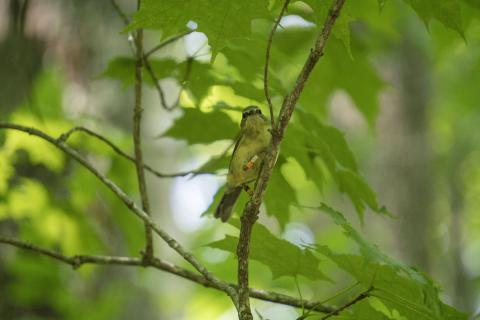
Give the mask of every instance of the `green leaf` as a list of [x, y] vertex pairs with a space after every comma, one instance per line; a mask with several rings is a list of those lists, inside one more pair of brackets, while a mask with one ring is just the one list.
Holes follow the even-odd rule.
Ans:
[[122, 57], [117, 57], [112, 60], [110, 60], [106, 68], [100, 75], [100, 77], [108, 78], [120, 81], [123, 87], [125, 88], [134, 84], [135, 80], [135, 62], [134, 58], [121, 56]]
[[[323, 190], [323, 185], [325, 181], [325, 176], [318, 164], [315, 160], [318, 155], [317, 153], [322, 153], [321, 151], [314, 148], [310, 141], [310, 136], [306, 130], [297, 122], [291, 122], [282, 142], [281, 154], [286, 158], [292, 157], [297, 161], [304, 171], [307, 179], [313, 182], [319, 190]], [[332, 156], [331, 164], [335, 161]]]
[[376, 245], [372, 244], [365, 240], [361, 234], [350, 224], [342, 213], [330, 207], [326, 203], [322, 203], [318, 209], [329, 215], [332, 220], [339, 226], [343, 229], [345, 235], [354, 241], [360, 247], [360, 252], [367, 262], [371, 262], [384, 263], [397, 270], [402, 270], [408, 272], [407, 268], [393, 259], [389, 257], [380, 251]]
[[383, 9], [383, 8], [385, 5], [387, 1], [388, 0], [378, 0], [378, 5], [380, 10]]
[[[357, 172], [357, 165], [353, 154], [349, 147], [344, 134], [335, 127], [326, 125], [320, 122], [314, 115], [299, 111], [298, 113], [302, 124], [305, 130], [310, 133], [311, 146], [320, 146], [319, 150], [328, 151], [333, 156], [340, 166], [348, 169], [354, 172]], [[325, 147], [329, 149], [325, 150]]]
[[439, 21], [448, 28], [449, 28], [455, 31], [465, 39], [460, 0], [444, 0], [440, 1], [434, 0], [403, 0], [415, 10], [418, 15], [424, 22], [428, 28], [431, 20], [435, 19]]
[[[136, 62], [134, 58], [126, 56], [119, 56], [109, 61], [109, 62], [105, 70], [99, 76], [120, 81], [124, 88], [134, 85], [135, 81], [135, 68]], [[172, 59], [148, 59], [158, 79], [160, 79], [171, 76], [177, 78], [179, 77], [177, 69], [183, 64], [181, 64]], [[143, 81], [152, 86], [153, 84], [152, 79], [144, 67], [143, 74]]]
[[231, 156], [227, 154], [223, 154], [221, 155], [212, 157], [196, 171], [203, 172], [211, 172], [213, 173], [219, 171], [217, 170], [225, 169], [229, 167], [230, 157]]
[[334, 253], [327, 246], [322, 246], [317, 250], [322, 254], [334, 262], [339, 267], [354, 277], [363, 287], [367, 288], [373, 286], [372, 296], [376, 297], [391, 310], [397, 310], [399, 314], [409, 319], [422, 320], [443, 320], [447, 319], [464, 320], [468, 318], [467, 315], [462, 313], [443, 303], [439, 297], [439, 291], [435, 284], [424, 274], [411, 268], [406, 272], [397, 269], [389, 265], [370, 262], [363, 257], [355, 255], [339, 254]]
[[[202, 63], [195, 60], [187, 60], [177, 66], [177, 72], [173, 76], [177, 79], [179, 83], [183, 83], [186, 90], [191, 94], [198, 104], [209, 94], [209, 89], [214, 85], [218, 85], [223, 84], [217, 79], [216, 79], [213, 73], [212, 64]], [[187, 74], [186, 81], [185, 78], [186, 73]]]
[[166, 136], [181, 140], [186, 140], [190, 144], [204, 144], [211, 143], [218, 140], [234, 139], [239, 130], [238, 125], [232, 121], [230, 117], [223, 112], [218, 110], [215, 110], [211, 112], [203, 112], [198, 109], [189, 108], [185, 108], [182, 116], [174, 122], [173, 126], [165, 132], [162, 136]]
[[212, 49], [212, 60], [214, 60], [216, 54], [226, 46], [229, 40], [239, 38], [245, 38], [250, 35], [251, 21], [258, 18], [268, 18], [269, 16], [267, 9], [268, 1], [264, 0], [247, 0], [243, 1], [227, 0], [221, 0], [217, 1], [209, 0], [174, 0], [168, 1], [148, 0], [144, 0], [141, 5], [140, 10], [134, 14], [133, 20], [130, 24], [124, 31], [131, 31], [138, 28], [157, 29], [161, 29], [165, 35], [172, 35], [185, 30], [186, 26], [189, 21], [195, 21], [198, 25], [198, 31], [205, 33], [209, 40], [209, 43]]
[[[394, 320], [406, 320], [405, 318], [393, 317], [389, 316], [392, 314], [380, 301], [373, 297], [369, 297], [356, 303], [352, 306], [343, 311], [338, 315], [331, 318], [337, 320]], [[372, 302], [379, 304], [383, 307], [381, 311], [377, 310], [372, 304]], [[349, 300], [353, 300], [356, 296], [352, 293], [348, 299]], [[387, 312], [388, 316], [384, 314]]]
[[321, 115], [321, 112], [325, 109], [328, 99], [333, 91], [337, 89], [343, 89], [352, 99], [359, 110], [372, 127], [378, 113], [378, 95], [383, 86], [383, 82], [367, 58], [366, 53], [359, 50], [354, 51], [355, 60], [350, 59], [339, 42], [332, 38], [329, 41], [325, 55], [322, 60], [314, 70], [304, 90], [300, 99], [300, 104], [313, 113]]
[[[333, 34], [336, 38], [342, 42], [349, 56], [353, 59], [351, 48], [350, 33], [350, 22], [353, 21], [353, 17], [351, 13], [349, 2], [346, 2], [341, 11], [340, 15], [335, 22], [333, 29]], [[331, 5], [331, 1], [305, 0], [301, 0], [306, 3], [311, 7], [313, 11], [313, 15], [314, 19], [318, 26], [323, 26], [328, 13], [328, 11]]]
[[[288, 241], [278, 238], [274, 235], [263, 225], [256, 223], [253, 228], [251, 240], [250, 255], [251, 259], [258, 261], [268, 267], [271, 271], [274, 279], [285, 276], [292, 277], [303, 276], [311, 280], [329, 280], [318, 268], [320, 261], [312, 253], [309, 249], [302, 249]], [[224, 239], [208, 244], [209, 247], [216, 248], [233, 253], [235, 253], [238, 241], [238, 237], [227, 235]], [[239, 221], [232, 221], [238, 228]]]
[[[158, 80], [169, 77], [176, 79], [178, 83], [183, 85], [186, 90], [193, 95], [197, 102], [201, 101], [208, 93], [210, 86], [221, 83], [213, 76], [210, 64], [202, 63], [192, 59], [188, 59], [182, 62], [178, 62], [170, 58], [160, 59], [154, 59], [150, 58], [149, 62]], [[99, 76], [120, 81], [123, 87], [133, 86], [135, 82], [135, 59], [131, 57], [120, 56], [111, 60], [106, 68]], [[154, 83], [151, 76], [144, 66], [143, 75], [143, 81], [152, 87]]]
[[290, 215], [290, 210], [289, 208], [291, 204], [297, 203], [295, 191], [285, 178], [281, 172], [281, 165], [286, 162], [283, 158], [279, 158], [275, 168], [270, 178], [264, 198], [267, 214], [275, 216], [283, 229], [289, 221]]
[[358, 175], [351, 171], [347, 170], [338, 170], [336, 173], [337, 177], [337, 181], [340, 191], [348, 195], [354, 205], [356, 210], [359, 215], [361, 220], [363, 221], [364, 212], [367, 207], [371, 208], [375, 212], [383, 214], [387, 214], [386, 209], [379, 207], [377, 202], [376, 195], [367, 183]]
[[[234, 84], [232, 84], [233, 89], [240, 94], [246, 93], [246, 97], [262, 102], [265, 99], [263, 91], [263, 72], [265, 61], [266, 40], [268, 36], [270, 25], [258, 24], [255, 30], [248, 39], [240, 39], [231, 44], [221, 52], [226, 58], [230, 66], [235, 68], [240, 78], [238, 82], [245, 84], [238, 87]], [[277, 34], [271, 50], [270, 63], [269, 84], [272, 94], [286, 95], [287, 91], [276, 71], [285, 65], [285, 61], [289, 61], [291, 56], [285, 53], [292, 50], [292, 48], [280, 51], [277, 46], [278, 40]]]
[[364, 212], [367, 207], [378, 213], [387, 214], [386, 210], [378, 205], [375, 193], [359, 174], [356, 162], [354, 156], [349, 147], [343, 133], [334, 127], [326, 125], [320, 122], [316, 116], [297, 109], [296, 114], [299, 118], [299, 122], [293, 122], [286, 135], [282, 152], [287, 156], [294, 157], [304, 168], [308, 174], [308, 178], [313, 181], [321, 190], [324, 178], [321, 171], [317, 166], [315, 162], [316, 157], [322, 159], [341, 191], [349, 197], [362, 220]]
[[384, 315], [384, 314], [377, 310], [373, 308], [369, 300], [371, 299], [368, 299], [355, 304], [352, 308], [352, 312], [355, 317], [356, 320], [387, 320], [391, 319], [391, 318]]

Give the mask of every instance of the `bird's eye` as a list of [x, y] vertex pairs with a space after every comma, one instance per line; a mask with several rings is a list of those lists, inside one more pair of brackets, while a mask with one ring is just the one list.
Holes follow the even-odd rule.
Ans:
[[248, 116], [248, 112], [244, 112], [243, 114], [242, 112], [242, 118], [244, 119]]

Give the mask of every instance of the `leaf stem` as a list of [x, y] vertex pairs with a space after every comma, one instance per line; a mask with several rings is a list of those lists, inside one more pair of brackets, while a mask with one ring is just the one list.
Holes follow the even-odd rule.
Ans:
[[321, 320], [325, 320], [333, 316], [337, 315], [344, 310], [352, 306], [360, 301], [365, 299], [371, 296], [371, 294], [370, 294], [374, 289], [374, 287], [370, 287], [365, 291], [361, 293], [355, 298], [354, 299], [335, 310], [322, 317]]
[[276, 129], [275, 124], [273, 106], [269, 90], [269, 81], [268, 77], [269, 75], [269, 71], [270, 53], [274, 35], [284, 14], [286, 11], [289, 4], [290, 0], [285, 0], [284, 4], [279, 14], [269, 35], [266, 52], [265, 58], [264, 75], [264, 91], [266, 99], [268, 103], [270, 115], [272, 132], [275, 132]]

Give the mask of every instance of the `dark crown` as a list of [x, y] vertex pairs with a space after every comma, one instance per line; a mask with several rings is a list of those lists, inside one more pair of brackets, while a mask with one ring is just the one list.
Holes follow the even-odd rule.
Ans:
[[256, 106], [252, 105], [245, 108], [242, 113], [242, 118], [244, 119], [251, 115], [258, 114], [262, 114], [261, 110]]

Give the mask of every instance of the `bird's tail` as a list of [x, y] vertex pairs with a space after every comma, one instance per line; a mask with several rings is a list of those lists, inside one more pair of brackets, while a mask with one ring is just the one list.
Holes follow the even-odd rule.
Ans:
[[238, 198], [242, 190], [241, 186], [230, 189], [227, 189], [222, 197], [218, 206], [214, 214], [215, 218], [220, 218], [222, 222], [226, 222], [232, 214], [233, 209]]

